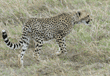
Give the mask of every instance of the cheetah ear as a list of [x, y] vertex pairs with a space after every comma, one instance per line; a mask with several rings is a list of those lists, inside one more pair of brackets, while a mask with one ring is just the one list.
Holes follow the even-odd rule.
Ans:
[[81, 16], [81, 12], [79, 11], [77, 12], [78, 16]]

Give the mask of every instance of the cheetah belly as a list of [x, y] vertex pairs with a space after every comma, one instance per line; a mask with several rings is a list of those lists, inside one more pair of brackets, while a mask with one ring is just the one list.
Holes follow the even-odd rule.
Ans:
[[32, 34], [32, 38], [37, 39], [35, 38], [42, 39], [45, 41], [49, 41], [48, 40], [54, 39], [53, 31], [47, 30], [37, 30]]

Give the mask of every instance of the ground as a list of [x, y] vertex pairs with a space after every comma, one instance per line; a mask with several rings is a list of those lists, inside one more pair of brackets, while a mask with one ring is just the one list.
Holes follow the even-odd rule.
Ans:
[[58, 49], [58, 47], [54, 40], [50, 41], [49, 43], [45, 43], [41, 52], [41, 62], [38, 63], [33, 57], [34, 44], [32, 40], [28, 51], [26, 51], [26, 53], [24, 57], [24, 68], [19, 68], [18, 65], [18, 55], [20, 52], [20, 50], [11, 50], [5, 45], [0, 32], [0, 76], [110, 76], [110, 25], [110, 0], [0, 0], [0, 30], [1, 32], [3, 28], [7, 31], [8, 35], [12, 42], [14, 42], [18, 41], [22, 33], [22, 24], [26, 22], [28, 18], [35, 17], [40, 18], [53, 16], [63, 12], [68, 12], [73, 10], [77, 10], [84, 9], [91, 13], [92, 21], [90, 24], [93, 25], [90, 27], [83, 24], [77, 25], [75, 25], [72, 32], [66, 37], [67, 49], [68, 51], [67, 55], [58, 56], [54, 56], [54, 54]]

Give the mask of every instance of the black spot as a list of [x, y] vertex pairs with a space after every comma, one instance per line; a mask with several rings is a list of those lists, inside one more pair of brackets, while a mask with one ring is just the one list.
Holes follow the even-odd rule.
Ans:
[[89, 15], [86, 16], [89, 17]]
[[61, 52], [64, 53], [64, 51]]
[[40, 45], [38, 44], [37, 44], [36, 47]]
[[79, 17], [81, 14], [81, 12], [79, 11], [77, 13]]
[[26, 51], [24, 49], [21, 51]]
[[61, 47], [61, 45], [58, 46]]
[[38, 49], [34, 51], [36, 52], [40, 51], [38, 50]]
[[38, 54], [40, 54], [39, 51]]
[[27, 29], [25, 26], [24, 30], [26, 31]]
[[62, 45], [63, 47], [63, 44]]
[[20, 54], [23, 56], [25, 54]]

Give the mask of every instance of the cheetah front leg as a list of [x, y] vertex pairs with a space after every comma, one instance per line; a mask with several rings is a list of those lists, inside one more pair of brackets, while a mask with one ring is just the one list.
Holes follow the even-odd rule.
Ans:
[[35, 46], [34, 55], [33, 53], [34, 58], [38, 61], [40, 61], [40, 56], [39, 56], [41, 48], [42, 48], [43, 44], [43, 40], [39, 39], [36, 39], [35, 42]]
[[63, 53], [67, 54], [65, 53], [67, 53], [66, 47], [65, 40], [64, 38], [60, 38], [60, 37], [56, 39], [56, 41], [59, 46], [59, 51], [56, 52], [56, 56], [57, 54], [58, 56], [62, 54]]

